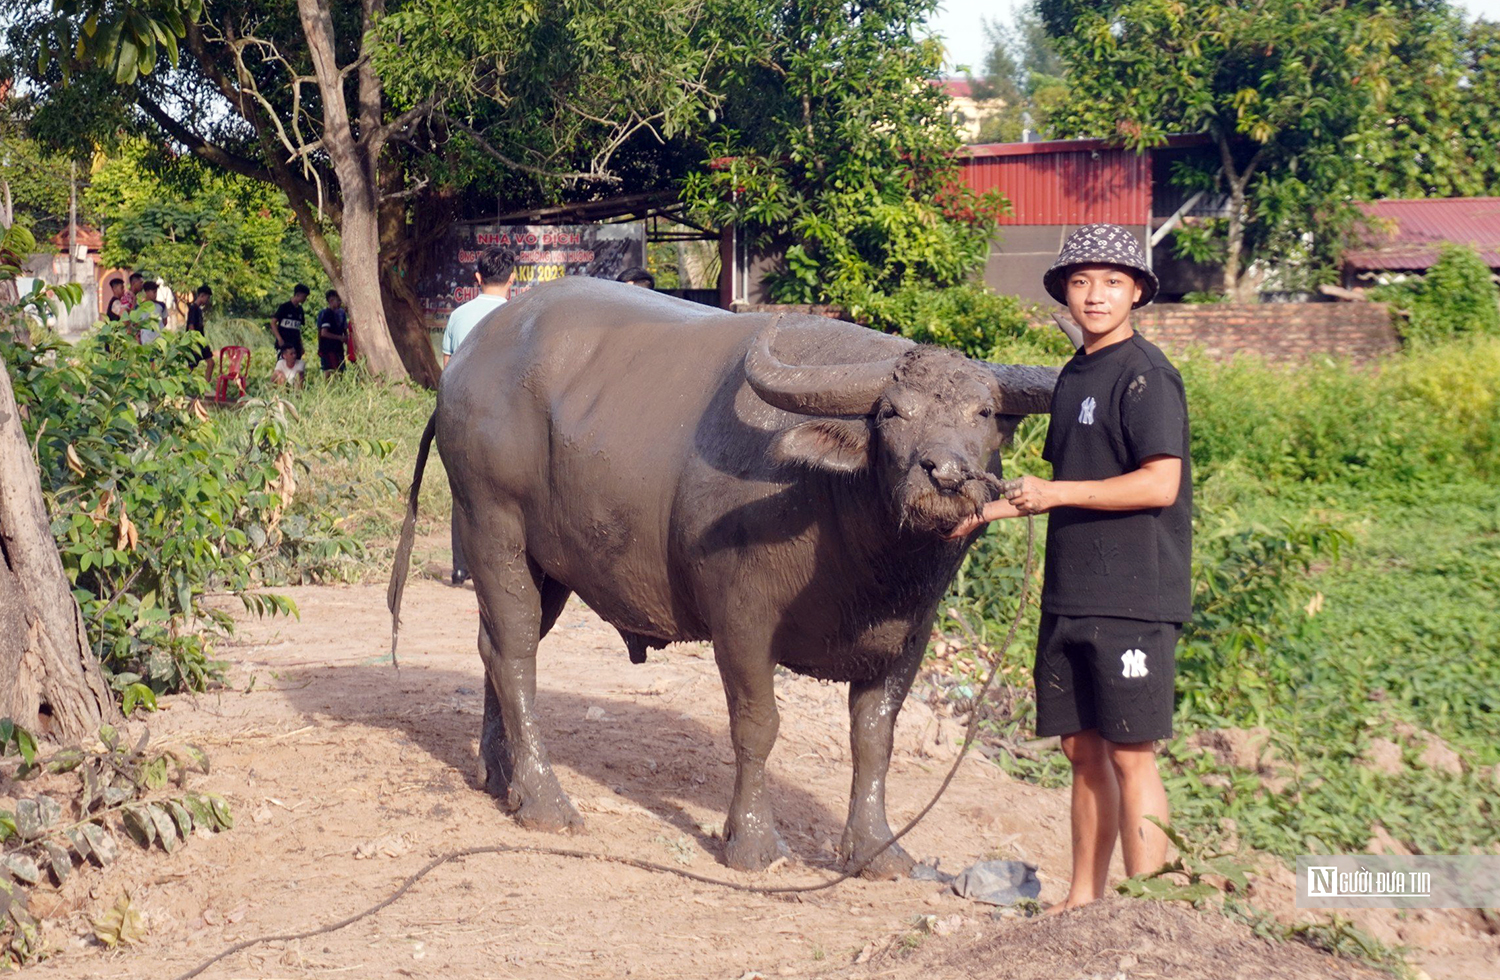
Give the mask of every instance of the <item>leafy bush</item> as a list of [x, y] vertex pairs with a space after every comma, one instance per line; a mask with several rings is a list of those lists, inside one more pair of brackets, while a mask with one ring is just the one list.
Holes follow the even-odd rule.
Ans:
[[[147, 850], [156, 843], [168, 854], [189, 841], [194, 832], [215, 833], [233, 827], [231, 807], [219, 794], [187, 790], [191, 773], [208, 773], [210, 761], [202, 749], [189, 744], [154, 749], [147, 731], [132, 748], [111, 725], [100, 727], [98, 747], [69, 746], [44, 757], [37, 756], [35, 739], [7, 718], [0, 718], [0, 758], [17, 744], [21, 760], [14, 773], [0, 772], [8, 787], [30, 780], [73, 773], [78, 784], [59, 794], [55, 779], [28, 797], [18, 796], [14, 810], [0, 810], [0, 968], [16, 969], [42, 956], [41, 925], [27, 910], [30, 889], [48, 879], [60, 887], [78, 868], [113, 865], [120, 853], [118, 838], [122, 833]], [[116, 908], [121, 913], [95, 924], [96, 935], [108, 946], [140, 938], [127, 926], [130, 916], [128, 894]]]
[[[155, 692], [202, 688], [218, 669], [211, 657], [212, 638], [233, 630], [230, 614], [205, 600], [218, 595], [237, 597], [256, 614], [295, 613], [291, 600], [259, 591], [259, 586], [293, 568], [314, 571], [361, 547], [337, 525], [333, 514], [296, 500], [297, 446], [290, 436], [286, 409], [277, 401], [251, 400], [237, 414], [242, 426], [224, 427], [203, 403], [207, 383], [192, 363], [200, 340], [193, 334], [167, 332], [147, 346], [136, 342], [137, 321], [105, 324], [74, 347], [58, 342], [29, 348], [0, 339], [0, 355], [11, 373], [65, 569], [74, 588], [91, 641], [115, 686], [132, 703], [153, 704]], [[317, 448], [334, 453], [389, 452], [388, 444], [346, 439]]]
[[920, 342], [952, 347], [967, 355], [985, 360], [1014, 362], [1030, 360], [1056, 364], [1071, 353], [1066, 339], [1049, 324], [1041, 327], [1036, 308], [1013, 296], [998, 294], [977, 283], [967, 282], [942, 288], [904, 287], [887, 294], [867, 292], [843, 304], [851, 315], [867, 325]]
[[1492, 281], [1490, 269], [1476, 250], [1468, 245], [1444, 244], [1438, 259], [1424, 276], [1377, 288], [1373, 293], [1375, 298], [1391, 304], [1397, 313], [1399, 330], [1407, 343], [1428, 344], [1467, 334], [1500, 335], [1500, 292]]

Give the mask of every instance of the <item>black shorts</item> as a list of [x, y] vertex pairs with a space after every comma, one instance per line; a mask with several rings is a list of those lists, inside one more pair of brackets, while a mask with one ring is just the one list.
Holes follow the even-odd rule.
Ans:
[[1037, 700], [1037, 737], [1072, 734], [1094, 728], [1110, 742], [1129, 744], [1171, 738], [1173, 731], [1175, 648], [1181, 632], [1181, 624], [1152, 622], [1111, 617], [1073, 617], [1042, 613], [1034, 678]]
[[319, 349], [319, 354], [322, 370], [327, 371], [343, 371], [346, 361], [344, 349], [334, 350]]

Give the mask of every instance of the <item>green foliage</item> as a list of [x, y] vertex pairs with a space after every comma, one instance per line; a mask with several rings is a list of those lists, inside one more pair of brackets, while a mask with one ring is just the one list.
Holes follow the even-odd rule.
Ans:
[[1390, 197], [1450, 197], [1500, 194], [1500, 24], [1480, 19], [1468, 24], [1457, 6], [1436, 4], [1416, 13], [1408, 29], [1402, 31], [1388, 76], [1389, 90], [1380, 121], [1362, 131], [1357, 153], [1361, 166], [1353, 192], [1361, 199], [1371, 200]]
[[50, 35], [44, 38], [37, 58], [43, 72], [55, 60], [66, 74], [76, 53], [86, 53], [94, 62], [109, 68], [117, 85], [130, 85], [157, 68], [159, 56], [164, 57], [170, 67], [177, 67], [180, 40], [186, 36], [188, 26], [198, 20], [203, 10], [202, 0], [148, 0], [142, 3], [104, 3], [97, 0], [53, 0], [57, 15]]
[[1039, 9], [1069, 67], [1072, 98], [1055, 120], [1062, 133], [1111, 138], [1135, 148], [1160, 146], [1171, 133], [1204, 133], [1214, 142], [1210, 159], [1173, 175], [1183, 187], [1215, 187], [1229, 198], [1225, 218], [1180, 229], [1174, 243], [1180, 255], [1223, 263], [1226, 291], [1246, 297], [1253, 283], [1244, 278], [1254, 261], [1275, 263], [1283, 289], [1323, 279], [1357, 214], [1350, 195], [1370, 166], [1358, 148], [1392, 136], [1386, 113], [1394, 78], [1404, 72], [1403, 52], [1423, 41], [1434, 20], [1452, 15], [1421, 2], [1271, 0], [1249, 6], [1209, 0], [1117, 0], [1107, 3], [1042, 0]]
[[[29, 889], [48, 880], [60, 887], [80, 867], [112, 865], [119, 857], [119, 836], [122, 832], [146, 850], [156, 844], [169, 854], [188, 841], [196, 829], [212, 833], [233, 828], [231, 807], [220, 795], [187, 789], [192, 773], [208, 774], [210, 761], [202, 749], [190, 744], [153, 747], [148, 731], [131, 747], [111, 725], [99, 729], [99, 745], [65, 747], [41, 759], [34, 756], [35, 740], [25, 734], [33, 749], [12, 775], [18, 782], [71, 773], [77, 780], [76, 788], [65, 796], [54, 788], [18, 799], [14, 811], [0, 810], [0, 967], [17, 968], [42, 956], [40, 923], [28, 912]], [[116, 942], [126, 938], [128, 915], [115, 916], [110, 932]], [[7, 718], [0, 720], [0, 732], [25, 733]]]
[[213, 287], [215, 307], [226, 312], [268, 314], [297, 281], [310, 284], [318, 296], [327, 288], [324, 273], [309, 249], [283, 194], [273, 187], [221, 171], [211, 171], [190, 161], [176, 164], [164, 175], [155, 158], [158, 151], [136, 141], [123, 145], [118, 155], [101, 161], [84, 196], [91, 210], [106, 218], [103, 260], [106, 265], [142, 270], [148, 277], [165, 281], [184, 304], [203, 282]]
[[1015, 363], [1033, 360], [1051, 361], [1067, 356], [1067, 340], [1049, 324], [1040, 327], [1036, 308], [1012, 296], [996, 294], [978, 283], [966, 282], [944, 288], [904, 287], [887, 294], [873, 293], [846, 304], [846, 311], [862, 323], [887, 332], [896, 333], [919, 342], [951, 347], [978, 359]]
[[1255, 869], [1231, 853], [1213, 850], [1196, 841], [1190, 841], [1176, 828], [1166, 825], [1152, 815], [1145, 818], [1160, 828], [1178, 852], [1177, 857], [1156, 870], [1135, 875], [1115, 886], [1118, 893], [1129, 896], [1164, 901], [1180, 901], [1200, 906], [1209, 900], [1230, 893], [1242, 893], [1248, 888], [1248, 875]]
[[1393, 306], [1399, 317], [1401, 334], [1408, 343], [1429, 344], [1468, 334], [1500, 335], [1500, 291], [1493, 282], [1488, 265], [1475, 249], [1466, 245], [1444, 244], [1438, 259], [1424, 275], [1372, 290], [1374, 297]]
[[998, 99], [1003, 105], [982, 121], [977, 142], [1012, 142], [1021, 140], [1028, 123], [1032, 130], [1047, 139], [1051, 132], [1051, 116], [1065, 107], [1069, 94], [1064, 65], [1038, 14], [1034, 2], [1016, 7], [1010, 26], [998, 21], [984, 20], [985, 37], [990, 47], [980, 76], [969, 75], [973, 97], [982, 100]]
[[339, 458], [389, 452], [389, 444], [343, 437], [305, 448], [290, 436], [288, 410], [282, 402], [251, 399], [227, 427], [204, 406], [206, 382], [192, 363], [196, 335], [168, 332], [149, 345], [138, 344], [130, 321], [104, 325], [74, 348], [58, 343], [31, 348], [0, 341], [33, 446], [55, 536], [93, 645], [129, 706], [151, 706], [154, 692], [203, 687], [216, 673], [211, 640], [233, 629], [230, 614], [204, 600], [214, 595], [236, 596], [255, 614], [294, 614], [291, 600], [257, 591], [269, 580], [320, 576], [362, 550], [340, 526], [330, 503], [342, 491], [329, 487], [323, 499], [294, 496], [300, 453]]
[[983, 262], [1002, 201], [993, 195], [981, 200], [958, 187], [952, 155], [958, 135], [946, 121], [946, 98], [933, 83], [941, 64], [941, 46], [934, 40], [918, 40], [919, 26], [933, 6], [932, 0], [908, 0], [865, 7], [853, 18], [844, 3], [823, 0], [797, 5], [791, 17], [774, 8], [756, 9], [748, 31], [771, 40], [769, 48], [727, 69], [725, 107], [707, 139], [708, 168], [688, 174], [682, 195], [698, 218], [715, 225], [733, 224], [752, 245], [782, 255], [780, 266], [767, 282], [778, 302], [833, 302], [867, 305], [872, 296], [918, 285], [956, 286]]

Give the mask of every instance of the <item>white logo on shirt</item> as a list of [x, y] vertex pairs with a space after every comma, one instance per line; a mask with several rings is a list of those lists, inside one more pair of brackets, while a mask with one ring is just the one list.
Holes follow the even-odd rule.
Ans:
[[1082, 424], [1091, 426], [1094, 422], [1094, 412], [1096, 405], [1096, 401], [1093, 396], [1089, 396], [1082, 402], [1078, 420]]
[[1145, 652], [1139, 649], [1127, 650], [1122, 656], [1123, 670], [1123, 676], [1127, 678], [1135, 678], [1147, 676], [1148, 671], [1145, 665]]

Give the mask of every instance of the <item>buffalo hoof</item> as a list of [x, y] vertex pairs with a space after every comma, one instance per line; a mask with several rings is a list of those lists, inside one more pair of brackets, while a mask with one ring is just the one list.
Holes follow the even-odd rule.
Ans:
[[546, 803], [531, 801], [522, 802], [513, 812], [514, 819], [525, 829], [555, 833], [582, 832], [585, 828], [584, 819], [566, 798]]
[[909, 876], [916, 864], [913, 858], [897, 842], [881, 852], [866, 864], [866, 860], [879, 844], [855, 848], [854, 856], [844, 862], [844, 870], [852, 870], [863, 866], [859, 873], [860, 877], [872, 880], [888, 880], [905, 878]]
[[738, 871], [762, 871], [779, 858], [789, 856], [789, 852], [777, 833], [771, 832], [754, 834], [729, 832], [726, 838], [724, 853], [727, 866]]

